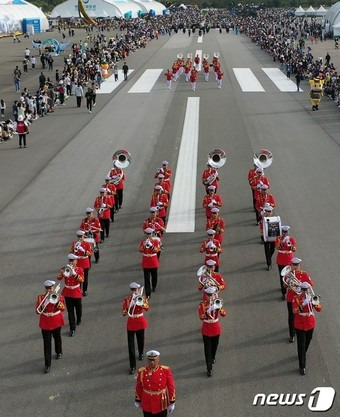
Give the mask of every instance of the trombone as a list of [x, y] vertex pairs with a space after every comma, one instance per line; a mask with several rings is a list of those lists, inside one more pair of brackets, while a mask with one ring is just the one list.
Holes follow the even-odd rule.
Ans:
[[53, 304], [57, 304], [59, 301], [60, 296], [59, 294], [60, 288], [60, 284], [58, 284], [53, 292], [47, 292], [46, 294], [36, 309], [36, 311], [38, 314], [42, 314], [46, 308], [49, 303]]
[[144, 288], [143, 286], [138, 289], [137, 290], [135, 294], [133, 294], [128, 310], [128, 316], [133, 318], [135, 310], [136, 306], [138, 306], [142, 307], [144, 304], [144, 298], [143, 296]]

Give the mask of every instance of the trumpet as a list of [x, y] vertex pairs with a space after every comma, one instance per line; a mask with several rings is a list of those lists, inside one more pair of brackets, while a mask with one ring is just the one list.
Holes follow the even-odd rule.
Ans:
[[49, 303], [53, 304], [57, 304], [59, 301], [60, 296], [59, 294], [60, 288], [60, 284], [58, 284], [53, 292], [47, 292], [47, 293], [40, 303], [36, 309], [36, 311], [38, 314], [42, 314], [46, 308]]
[[301, 283], [292, 271], [292, 267], [288, 265], [282, 269], [281, 274], [283, 282], [286, 286], [297, 294], [301, 294], [301, 288], [300, 290]]
[[62, 268], [63, 274], [66, 278], [68, 278], [73, 275], [76, 275], [76, 273], [72, 265], [67, 264], [66, 266]]
[[146, 249], [149, 249], [154, 247], [154, 246], [149, 238], [147, 240], [146, 238], [145, 244], [146, 245], [144, 245]]
[[81, 246], [81, 242], [79, 241], [75, 243], [74, 248], [74, 252], [79, 252], [80, 250], [83, 254], [87, 251]]
[[310, 285], [310, 289], [308, 290], [309, 294], [311, 297], [311, 302], [313, 306], [318, 306], [320, 304], [320, 300], [321, 296], [316, 294], [315, 293], [312, 287]]
[[253, 157], [253, 161], [256, 166], [263, 169], [269, 167], [272, 163], [273, 159], [273, 155], [272, 154], [269, 150], [265, 149], [261, 149], [260, 151], [255, 153]]
[[223, 306], [223, 299], [221, 298], [216, 298], [213, 302], [213, 308], [214, 310], [218, 310], [222, 308]]

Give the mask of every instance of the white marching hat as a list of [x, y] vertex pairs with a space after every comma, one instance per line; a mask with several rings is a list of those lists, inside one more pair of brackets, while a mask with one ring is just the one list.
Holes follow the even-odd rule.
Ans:
[[159, 357], [160, 356], [160, 352], [155, 350], [151, 350], [146, 353], [147, 358], [151, 359], [155, 359]]
[[215, 261], [211, 259], [210, 259], [206, 261], [206, 265], [211, 267], [215, 265], [216, 265], [216, 261]]
[[157, 185], [153, 188], [158, 191], [162, 191], [163, 189], [163, 187], [159, 185]]
[[220, 210], [216, 207], [215, 207], [211, 209], [211, 212], [214, 213], [219, 213]]
[[269, 212], [273, 211], [273, 207], [269, 205], [264, 207], [264, 211]]
[[204, 290], [205, 293], [209, 295], [211, 295], [217, 292], [218, 292], [218, 291], [217, 287], [211, 286], [213, 287], [209, 287]]
[[213, 229], [208, 229], [207, 232], [208, 235], [213, 235], [217, 232]]
[[74, 253], [70, 253], [69, 255], [68, 253], [68, 258], [69, 260], [73, 260], [78, 259], [78, 256], [73, 254]]
[[170, 163], [168, 161], [164, 160], [163, 162], [162, 160], [162, 165], [167, 165]]
[[300, 286], [301, 289], [308, 289], [312, 286], [307, 282], [302, 282]]
[[152, 234], [154, 231], [155, 230], [149, 227], [147, 228], [143, 231], [147, 234]]
[[211, 185], [206, 188], [209, 190], [214, 190], [217, 188], [215, 186]]
[[133, 282], [129, 284], [129, 288], [132, 289], [137, 289], [141, 287], [141, 285], [135, 282]]
[[47, 280], [44, 282], [44, 286], [47, 288], [54, 286], [56, 282], [52, 280]]
[[102, 187], [101, 187], [99, 191], [101, 192], [99, 193], [106, 192], [107, 192], [107, 189]]
[[281, 227], [282, 231], [284, 232], [288, 232], [290, 228], [290, 226], [286, 225], [285, 225]]
[[269, 188], [268, 185], [264, 184], [262, 184], [260, 188], [262, 189], [260, 190], [267, 190]]
[[76, 233], [77, 236], [84, 236], [85, 234], [85, 232], [81, 230], [78, 230]]
[[294, 264], [300, 264], [302, 261], [303, 260], [297, 257], [295, 257], [291, 259], [291, 263]]
[[159, 175], [158, 173], [158, 177], [159, 179], [163, 179], [166, 177], [164, 175], [160, 173]]
[[89, 208], [86, 208], [86, 213], [92, 213], [94, 211], [91, 207], [87, 207]]
[[157, 207], [150, 207], [150, 212], [152, 212], [153, 213], [158, 211], [160, 209]]
[[105, 180], [111, 180], [111, 176], [110, 175], [106, 175], [105, 178]]

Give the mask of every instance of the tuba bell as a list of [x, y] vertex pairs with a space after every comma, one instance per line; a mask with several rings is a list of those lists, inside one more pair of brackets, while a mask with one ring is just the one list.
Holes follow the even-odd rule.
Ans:
[[269, 150], [265, 149], [261, 149], [260, 151], [254, 154], [253, 159], [254, 164], [258, 167], [263, 169], [269, 167], [272, 163], [273, 159], [273, 155], [272, 154]]
[[188, 53], [187, 56], [188, 59], [192, 59], [192, 53]]
[[218, 52], [214, 52], [213, 56], [214, 58], [219, 59], [220, 55], [220, 53]]
[[224, 151], [220, 149], [213, 149], [208, 155], [208, 164], [212, 167], [216, 169], [220, 168], [221, 167], [225, 164], [227, 157], [225, 151]]
[[119, 150], [115, 152], [112, 157], [113, 165], [114, 166], [122, 169], [126, 168], [130, 165], [131, 161], [131, 155], [128, 151], [124, 150]]
[[184, 58], [183, 57], [183, 55], [184, 54], [181, 53], [177, 54], [177, 58], [180, 59]]
[[203, 58], [206, 60], [210, 59], [209, 58], [209, 54], [205, 53], [204, 55], [203, 53]]

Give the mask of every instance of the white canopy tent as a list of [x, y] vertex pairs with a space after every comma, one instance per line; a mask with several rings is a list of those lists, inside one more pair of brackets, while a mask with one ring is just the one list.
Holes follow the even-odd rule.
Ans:
[[155, 12], [155, 15], [162, 15], [166, 8], [164, 5], [156, 1], [150, 0], [130, 0], [133, 2], [139, 5], [145, 12], [145, 13], [149, 13], [151, 9], [152, 10]]
[[295, 11], [295, 16], [300, 17], [304, 16], [305, 15], [305, 11], [300, 5], [299, 8], [298, 7]]
[[317, 9], [315, 13], [316, 13], [316, 16], [325, 16], [327, 12], [327, 11], [322, 5], [318, 8], [320, 9]]
[[308, 16], [315, 16], [316, 12], [314, 8], [311, 6], [305, 11], [305, 15]]
[[48, 20], [43, 12], [39, 8], [32, 4], [24, 0], [0, 0], [0, 33], [13, 33], [19, 31], [23, 31], [23, 27], [22, 25], [24, 20], [29, 21], [33, 19], [35, 20], [37, 24], [36, 27], [40, 27], [40, 31], [46, 31], [49, 27]]

